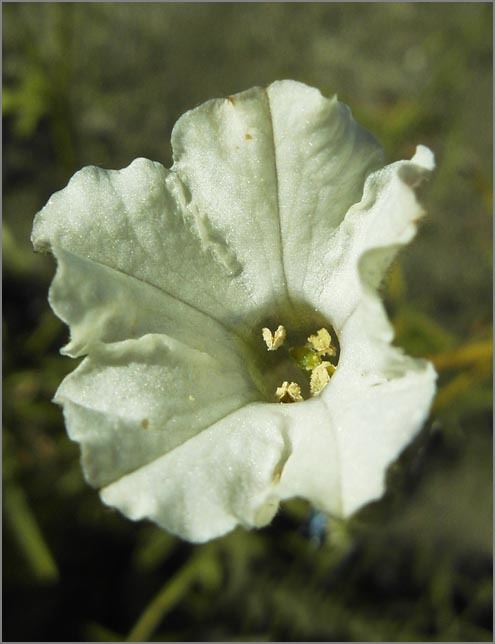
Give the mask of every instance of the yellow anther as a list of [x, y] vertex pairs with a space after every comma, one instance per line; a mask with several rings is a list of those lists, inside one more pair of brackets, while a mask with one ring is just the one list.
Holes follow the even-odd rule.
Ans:
[[334, 365], [326, 361], [324, 361], [312, 370], [310, 381], [310, 390], [312, 396], [318, 395], [325, 388], [336, 369]]
[[325, 328], [321, 328], [317, 333], [308, 337], [308, 341], [312, 348], [320, 355], [327, 355], [332, 356], [336, 355], [336, 350], [332, 343], [331, 335]]
[[262, 335], [265, 342], [267, 346], [268, 351], [274, 351], [278, 349], [283, 343], [286, 337], [286, 331], [285, 326], [279, 325], [273, 335], [270, 330], [266, 327], [262, 329]]
[[277, 399], [280, 403], [286, 403], [299, 402], [304, 400], [301, 394], [301, 390], [299, 385], [294, 382], [288, 383], [288, 381], [284, 381], [281, 386], [276, 389], [275, 395]]

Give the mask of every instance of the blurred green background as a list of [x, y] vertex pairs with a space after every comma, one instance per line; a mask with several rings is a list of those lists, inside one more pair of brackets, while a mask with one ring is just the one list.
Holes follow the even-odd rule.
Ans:
[[[491, 445], [492, 391], [492, 3], [190, 3], [8, 3], [3, 3], [3, 290], [4, 641], [135, 641], [492, 641], [492, 449]], [[357, 119], [384, 143], [388, 161], [409, 157], [420, 142], [434, 149], [439, 167], [421, 195], [428, 213], [417, 238], [393, 267], [383, 293], [401, 345], [411, 354], [432, 357], [440, 374], [438, 394], [426, 428], [388, 473], [388, 494], [345, 523], [331, 524], [323, 544], [310, 534], [310, 506], [298, 501], [287, 504], [270, 527], [258, 532], [237, 531], [209, 544], [193, 547], [144, 522], [134, 524], [104, 506], [81, 478], [77, 447], [66, 438], [61, 411], [49, 401], [60, 382], [76, 363], [57, 354], [68, 332], [49, 310], [46, 298], [55, 262], [32, 252], [29, 239], [33, 216], [76, 170], [88, 163], [118, 169], [143, 156], [170, 165], [170, 130], [180, 114], [206, 100], [285, 78], [299, 79], [349, 103]]]

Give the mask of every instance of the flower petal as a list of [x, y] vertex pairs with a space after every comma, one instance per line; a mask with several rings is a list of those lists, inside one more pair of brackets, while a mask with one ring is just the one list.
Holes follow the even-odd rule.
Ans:
[[[328, 248], [317, 264], [310, 265], [304, 287], [313, 295], [313, 301], [323, 314], [328, 315], [338, 333], [361, 300], [362, 296], [362, 276], [373, 288], [377, 288], [400, 247], [410, 242], [416, 233], [418, 222], [425, 213], [416, 199], [414, 189], [427, 178], [434, 166], [433, 154], [425, 146], [418, 146], [415, 156], [409, 161], [396, 162], [370, 175], [366, 181], [361, 201], [349, 209], [343, 222], [328, 244]], [[375, 249], [374, 253], [364, 260], [365, 254]]]
[[402, 376], [396, 373], [401, 361], [397, 356], [387, 376], [378, 370], [364, 374], [358, 370], [353, 374], [352, 369], [340, 365], [322, 396], [328, 405], [331, 422], [335, 432], [338, 449], [342, 500], [341, 513], [347, 517], [367, 503], [380, 497], [384, 493], [387, 467], [394, 461], [420, 430], [427, 416], [435, 390], [436, 373], [430, 363], [404, 358], [402, 362]]
[[[184, 188], [176, 176], [159, 164], [143, 159], [138, 159], [120, 172], [88, 167], [76, 173], [65, 189], [53, 195], [46, 206], [37, 214], [33, 228], [32, 239], [36, 250], [53, 252], [56, 256], [65, 251], [77, 259], [90, 261], [132, 277], [214, 318], [227, 320], [233, 326], [244, 319], [247, 311], [253, 308], [253, 299], [247, 291], [241, 275], [242, 267], [235, 256], [222, 239], [187, 203]], [[87, 278], [83, 272], [78, 280], [72, 279], [73, 286], [81, 288]], [[66, 288], [64, 297], [72, 297]], [[84, 344], [84, 339], [80, 336], [77, 343]], [[55, 306], [63, 307], [60, 301]]]
[[366, 176], [383, 165], [383, 150], [377, 140], [354, 120], [350, 108], [337, 100], [336, 96], [328, 100], [318, 90], [293, 81], [273, 83], [267, 90], [272, 118], [277, 171], [278, 202], [281, 222], [285, 268], [291, 295], [307, 300], [312, 291], [305, 286], [306, 274], [320, 263], [322, 255], [331, 245], [331, 239], [349, 208], [360, 200]]
[[130, 340], [109, 345], [95, 345], [91, 353], [72, 374], [63, 381], [54, 400], [63, 405], [68, 433], [71, 438], [81, 443], [83, 466], [87, 480], [94, 486], [105, 485], [175, 449], [215, 422], [257, 398], [258, 394], [244, 375], [244, 369], [240, 359], [226, 364], [218, 358], [161, 335], [148, 335], [136, 340]]
[[194, 439], [186, 442], [147, 466], [136, 471], [103, 489], [100, 496], [104, 502], [119, 509], [131, 519], [149, 518], [170, 532], [194, 542], [202, 542], [226, 533], [239, 524], [249, 527], [260, 527], [270, 522], [278, 509], [278, 500], [273, 491], [275, 473], [286, 456], [286, 449], [280, 427], [282, 416], [265, 404], [255, 403], [224, 418], [204, 431]]
[[[350, 209], [329, 243], [329, 248], [320, 264], [310, 264], [304, 287], [322, 312], [328, 316], [338, 331], [341, 350], [337, 371], [318, 400], [318, 404], [327, 406], [310, 420], [309, 402], [289, 408], [304, 415], [297, 427], [318, 429], [317, 440], [310, 434], [300, 434], [298, 446], [288, 461], [282, 477], [280, 491], [284, 497], [299, 493], [325, 512], [347, 516], [383, 494], [387, 468], [419, 431], [426, 418], [435, 390], [436, 373], [429, 363], [407, 357], [398, 349], [391, 346], [393, 331], [376, 290], [398, 249], [412, 239], [416, 232], [416, 224], [423, 212], [417, 201], [413, 190], [434, 167], [433, 154], [426, 148], [420, 145], [411, 162], [400, 162], [375, 173], [368, 178], [361, 202]], [[336, 471], [339, 477], [339, 486], [330, 478]], [[322, 486], [315, 484], [318, 478], [322, 478]]]
[[173, 130], [174, 169], [189, 189], [193, 205], [205, 216], [235, 250], [244, 268], [244, 275], [262, 302], [285, 309], [289, 293], [303, 296], [302, 287], [307, 263], [321, 257], [330, 235], [351, 205], [360, 199], [366, 175], [381, 164], [381, 149], [377, 142], [351, 118], [349, 109], [335, 99], [327, 100], [317, 90], [293, 81], [279, 81], [265, 89], [255, 88], [224, 100], [211, 100], [181, 117]]
[[[427, 416], [435, 391], [436, 373], [430, 363], [408, 357], [399, 349], [392, 346], [393, 330], [376, 289], [398, 248], [412, 239], [416, 232], [416, 220], [422, 213], [410, 185], [421, 181], [433, 165], [432, 154], [425, 148], [420, 148], [411, 163], [401, 162], [371, 177], [362, 202], [348, 213], [343, 227], [348, 226], [351, 242], [340, 277], [346, 280], [345, 295], [351, 302], [339, 302], [345, 291], [335, 288], [337, 305], [334, 319], [338, 320], [341, 351], [338, 368], [321, 397], [328, 406], [338, 445], [342, 492], [342, 511], [345, 516], [351, 514], [368, 502], [381, 496], [384, 492], [386, 469], [420, 430]], [[364, 206], [371, 197], [372, 203], [368, 210]]]
[[288, 457], [280, 473], [280, 482], [276, 490], [277, 495], [282, 499], [298, 497], [307, 499], [318, 509], [330, 514], [337, 515], [341, 514], [341, 492], [339, 451], [331, 416], [321, 397], [316, 397], [302, 403], [279, 405], [279, 413], [285, 417], [284, 434], [288, 449]]
[[49, 301], [56, 314], [71, 327], [71, 341], [61, 352], [73, 357], [86, 354], [98, 342], [110, 343], [139, 338], [148, 334], [160, 333], [172, 337], [188, 346], [208, 353], [214, 349], [216, 358], [226, 363], [238, 360], [239, 344], [233, 334], [228, 332], [221, 324], [192, 306], [187, 304], [156, 287], [85, 257], [78, 256], [60, 247], [53, 247], [58, 260], [57, 272], [50, 289]]

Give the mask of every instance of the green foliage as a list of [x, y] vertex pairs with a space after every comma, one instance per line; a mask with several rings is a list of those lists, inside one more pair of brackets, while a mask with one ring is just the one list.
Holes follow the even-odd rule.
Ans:
[[[148, 3], [4, 3], [4, 213], [3, 236], [4, 296], [4, 570], [5, 592], [4, 637], [11, 640], [172, 641], [491, 641], [491, 418], [492, 394], [491, 285], [492, 258], [491, 109], [492, 13], [491, 3]], [[66, 438], [61, 411], [50, 402], [57, 387], [75, 363], [56, 354], [67, 339], [67, 331], [50, 311], [45, 298], [54, 268], [50, 259], [32, 254], [29, 238], [33, 214], [85, 164], [122, 168], [139, 155], [170, 163], [169, 132], [180, 113], [205, 100], [290, 77], [338, 94], [353, 107], [356, 117], [384, 142], [389, 160], [411, 155], [415, 143], [425, 143], [437, 153], [438, 169], [421, 197], [429, 214], [413, 246], [391, 270], [384, 294], [396, 331], [396, 342], [412, 355], [430, 357], [439, 370], [439, 390], [428, 426], [389, 471], [387, 495], [345, 523], [332, 523], [322, 545], [309, 534], [310, 507], [298, 499], [287, 503], [271, 527], [255, 533], [239, 530], [210, 544], [192, 547], [148, 524], [131, 522], [104, 507], [81, 478], [77, 447]]]

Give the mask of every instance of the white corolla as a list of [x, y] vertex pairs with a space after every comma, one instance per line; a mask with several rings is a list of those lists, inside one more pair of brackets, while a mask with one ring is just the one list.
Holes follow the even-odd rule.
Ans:
[[225, 99], [210, 101], [180, 117], [172, 133], [174, 164], [170, 170], [155, 162], [139, 158], [121, 171], [84, 167], [35, 217], [32, 238], [36, 250], [52, 252], [59, 266], [50, 291], [50, 304], [57, 315], [70, 326], [70, 341], [62, 353], [85, 360], [62, 382], [54, 400], [63, 406], [68, 435], [80, 444], [85, 478], [100, 491], [103, 501], [133, 519], [147, 518], [184, 539], [199, 543], [223, 534], [239, 525], [260, 527], [272, 521], [281, 500], [300, 496], [331, 516], [347, 516], [383, 494], [386, 468], [423, 426], [435, 389], [435, 371], [429, 362], [410, 358], [391, 344], [394, 335], [376, 290], [398, 249], [413, 239], [422, 212], [413, 190], [434, 167], [432, 152], [419, 145], [413, 158], [383, 167], [381, 146], [356, 123], [347, 107], [300, 83], [280, 80], [266, 89], [254, 88]]

